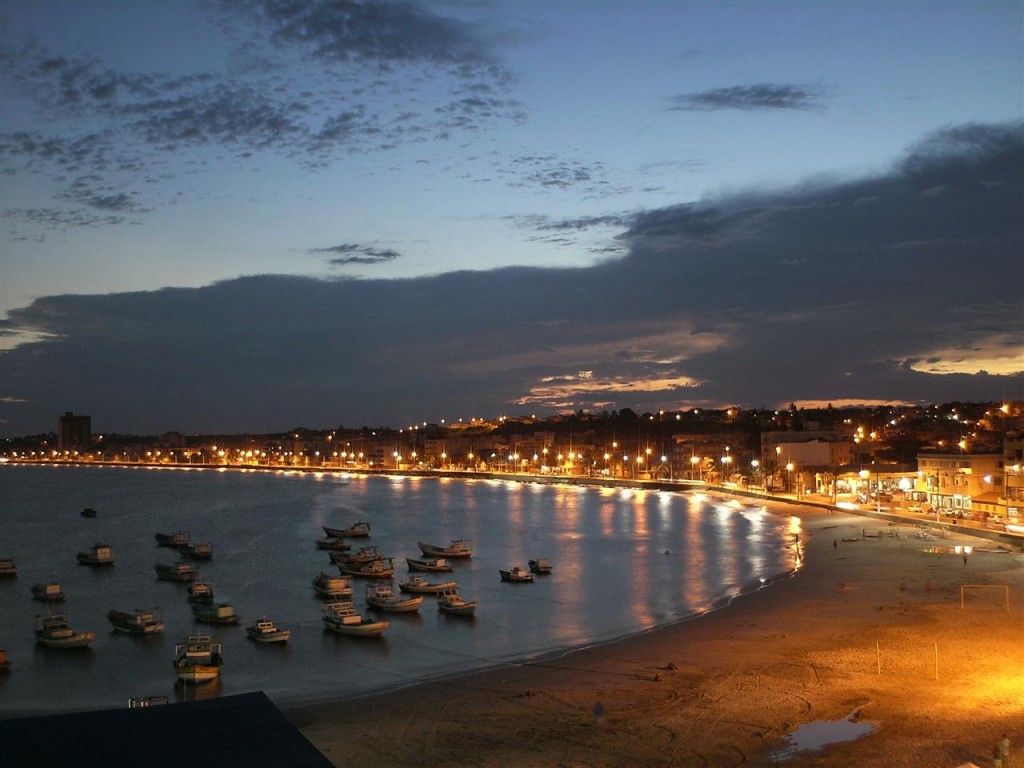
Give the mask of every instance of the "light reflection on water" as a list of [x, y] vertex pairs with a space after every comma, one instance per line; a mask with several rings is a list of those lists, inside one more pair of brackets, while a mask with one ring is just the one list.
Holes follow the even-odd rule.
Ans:
[[[0, 643], [14, 664], [13, 673], [0, 680], [0, 714], [120, 706], [132, 696], [175, 695], [170, 661], [174, 643], [190, 631], [209, 628], [193, 623], [183, 586], [155, 580], [153, 563], [173, 561], [174, 552], [155, 546], [155, 531], [189, 530], [194, 540], [214, 543], [215, 560], [199, 564], [202, 578], [214, 582], [218, 599], [233, 603], [244, 622], [265, 614], [294, 631], [286, 648], [267, 648], [247, 641], [242, 627], [219, 628], [226, 660], [220, 692], [226, 695], [260, 688], [280, 704], [339, 698], [615, 638], [708, 610], [740, 589], [793, 568], [790, 523], [784, 518], [680, 494], [540, 484], [355, 476], [346, 482], [334, 474], [153, 470], [58, 467], [5, 467], [0, 470], [4, 531], [0, 555], [16, 558], [20, 578], [0, 582]], [[344, 526], [358, 520], [371, 521], [374, 543], [396, 560], [398, 578], [405, 578], [405, 557], [418, 556], [417, 540], [442, 543], [462, 537], [475, 540], [475, 557], [455, 565], [460, 591], [480, 604], [473, 621], [438, 613], [429, 600], [415, 616], [395, 617], [386, 640], [364, 642], [324, 632], [311, 580], [320, 570], [331, 570], [325, 553], [314, 548], [324, 525]], [[68, 595], [65, 609], [74, 627], [98, 633], [91, 648], [78, 654], [38, 648], [31, 634], [32, 616], [43, 608], [30, 597], [32, 583], [58, 581]], [[110, 608], [127, 609], [156, 608], [168, 626], [161, 636], [137, 639], [113, 632], [104, 618]], [[501, 583], [497, 571], [536, 557], [549, 557], [556, 571], [526, 586]], [[117, 563], [107, 570], [78, 566], [74, 554], [97, 540], [111, 543]], [[96, 519], [82, 518], [78, 512], [87, 505], [100, 510]], [[356, 599], [363, 612], [363, 584], [357, 584]]]

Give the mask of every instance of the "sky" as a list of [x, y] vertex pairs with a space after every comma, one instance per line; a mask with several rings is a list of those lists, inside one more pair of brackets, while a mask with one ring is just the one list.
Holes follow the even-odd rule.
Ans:
[[3, 0], [0, 4], [0, 437], [54, 431], [64, 411], [91, 415], [94, 431], [137, 434], [271, 432], [293, 429], [403, 425], [561, 412], [930, 402], [1024, 400], [1024, 2], [954, 2], [375, 2], [279, 0]]

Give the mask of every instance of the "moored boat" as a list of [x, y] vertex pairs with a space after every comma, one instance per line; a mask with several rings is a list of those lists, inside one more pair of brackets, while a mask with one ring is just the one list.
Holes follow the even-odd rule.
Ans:
[[151, 635], [161, 633], [164, 628], [163, 620], [155, 616], [152, 611], [141, 609], [136, 609], [131, 612], [112, 610], [108, 611], [107, 618], [116, 630], [136, 635]]
[[438, 606], [439, 610], [453, 615], [470, 616], [474, 614], [477, 605], [477, 601], [467, 601], [454, 588], [440, 593], [438, 596]]
[[173, 665], [177, 678], [183, 682], [194, 683], [201, 683], [213, 680], [219, 677], [223, 662], [221, 642], [209, 635], [199, 634], [189, 634], [186, 639], [176, 643]]
[[366, 587], [365, 598], [368, 606], [381, 610], [395, 612], [417, 612], [424, 600], [423, 595], [416, 595], [412, 597], [405, 597], [394, 592], [390, 584], [380, 583]]
[[194, 581], [187, 587], [188, 601], [191, 603], [212, 603], [214, 600], [214, 590], [212, 582], [200, 581]]
[[351, 550], [351, 545], [342, 538], [338, 537], [328, 537], [316, 540], [316, 545], [318, 549], [340, 552]]
[[387, 620], [375, 620], [367, 619], [357, 613], [351, 601], [338, 601], [324, 604], [322, 620], [326, 628], [337, 633], [356, 636], [369, 637], [379, 637], [389, 628], [390, 624]]
[[262, 617], [246, 628], [247, 635], [252, 639], [258, 642], [265, 643], [283, 643], [288, 641], [291, 636], [291, 630], [277, 627], [274, 622], [265, 617]]
[[100, 543], [96, 543], [87, 551], [78, 553], [77, 557], [79, 564], [94, 566], [101, 566], [112, 565], [114, 561], [112, 549], [109, 544]]
[[6, 650], [0, 648], [0, 673], [5, 673], [11, 670], [13, 665], [11, 661], [7, 659]]
[[158, 545], [167, 547], [178, 548], [186, 546], [190, 543], [190, 534], [186, 531], [180, 531], [168, 534], [157, 532], [155, 538]]
[[185, 558], [191, 560], [209, 560], [213, 558], [213, 546], [209, 543], [196, 543], [186, 545], [179, 548], [179, 553]]
[[472, 557], [473, 551], [473, 545], [472, 541], [460, 538], [452, 540], [447, 546], [442, 546], [421, 542], [417, 542], [418, 546], [423, 554], [428, 557], [459, 558], [468, 558]]
[[509, 570], [499, 570], [501, 580], [506, 582], [523, 583], [534, 581], [534, 575], [522, 567], [518, 565]]
[[154, 567], [159, 579], [178, 582], [184, 582], [195, 581], [198, 576], [198, 572], [189, 561], [179, 560], [172, 564], [156, 563]]
[[89, 507], [85, 507], [87, 508], [82, 509], [80, 513], [82, 517], [89, 518], [95, 518], [98, 514], [96, 509]]
[[13, 559], [5, 558], [0, 560], [0, 577], [17, 577], [17, 567]]
[[75, 632], [69, 625], [67, 615], [63, 614], [48, 614], [46, 615], [36, 615], [35, 620], [34, 632], [37, 642], [47, 647], [62, 649], [83, 648], [88, 646], [96, 636], [93, 632]]
[[457, 581], [451, 580], [441, 583], [432, 583], [418, 575], [413, 575], [406, 581], [400, 581], [399, 586], [401, 592], [425, 594], [437, 594], [457, 587]]
[[531, 572], [538, 575], [549, 574], [553, 571], [553, 567], [547, 558], [539, 558], [529, 560], [528, 565]]
[[341, 575], [335, 576], [322, 572], [313, 579], [313, 585], [314, 589], [318, 595], [325, 598], [334, 599], [353, 595], [353, 590], [352, 579], [348, 576]]
[[430, 558], [422, 559], [406, 558], [408, 569], [410, 571], [433, 572], [453, 572], [453, 567], [449, 565], [444, 558]]
[[326, 536], [336, 538], [364, 538], [370, 536], [370, 524], [365, 521], [358, 521], [347, 528], [337, 528], [326, 526], [322, 526], [324, 532]]
[[196, 620], [207, 623], [218, 624], [236, 624], [240, 622], [240, 617], [237, 613], [233, 605], [229, 603], [192, 603], [192, 611]]
[[58, 602], [65, 600], [65, 595], [59, 583], [48, 583], [46, 584], [34, 584], [31, 589], [34, 600]]
[[367, 578], [385, 579], [393, 576], [395, 571], [392, 558], [382, 558], [364, 563], [338, 564], [339, 571], [344, 574]]
[[354, 553], [346, 554], [340, 551], [329, 551], [328, 555], [331, 561], [336, 564], [346, 564], [365, 563], [385, 557], [381, 550], [375, 545], [362, 547]]

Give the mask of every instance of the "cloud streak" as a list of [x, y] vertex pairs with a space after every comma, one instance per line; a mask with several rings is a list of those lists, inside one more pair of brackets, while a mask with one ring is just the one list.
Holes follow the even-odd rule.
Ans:
[[789, 84], [761, 84], [726, 87], [678, 95], [673, 98], [669, 110], [680, 111], [713, 111], [731, 109], [746, 111], [767, 110], [796, 110], [801, 111], [819, 109], [822, 105], [822, 88], [813, 86], [801, 86]]

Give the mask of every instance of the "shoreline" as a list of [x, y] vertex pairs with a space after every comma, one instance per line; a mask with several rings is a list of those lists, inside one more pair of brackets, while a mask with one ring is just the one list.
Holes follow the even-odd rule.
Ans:
[[[905, 528], [856, 514], [803, 507], [784, 510], [801, 520], [800, 545], [806, 553], [802, 568], [761, 588], [739, 594], [720, 607], [645, 632], [541, 658], [423, 682], [357, 699], [283, 708], [286, 715], [336, 766], [409, 765], [440, 761], [450, 765], [604, 766], [609, 765], [773, 765], [781, 758], [785, 735], [804, 723], [853, 719], [878, 723], [870, 735], [786, 760], [786, 766], [870, 766], [991, 764], [991, 746], [1006, 731], [1017, 749], [1024, 749], [1024, 674], [1006, 671], [1019, 658], [1024, 590], [1024, 555], [1012, 551], [972, 553], [965, 563], [952, 547], [977, 541], [968, 530], [940, 540], [917, 539], [910, 520]], [[1002, 589], [972, 590], [968, 608], [960, 609], [960, 584], [1006, 584], [1010, 610], [991, 598]], [[843, 534], [869, 532], [868, 537], [848, 542]]]

